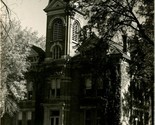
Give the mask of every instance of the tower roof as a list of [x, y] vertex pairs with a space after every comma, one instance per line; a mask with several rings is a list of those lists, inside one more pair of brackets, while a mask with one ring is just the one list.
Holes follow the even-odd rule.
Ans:
[[54, 0], [50, 1], [46, 8], [43, 10], [46, 12], [57, 9], [60, 9], [65, 7], [65, 2], [62, 0]]

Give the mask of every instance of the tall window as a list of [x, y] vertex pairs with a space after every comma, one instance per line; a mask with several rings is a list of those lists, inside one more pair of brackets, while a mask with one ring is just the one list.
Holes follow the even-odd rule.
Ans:
[[22, 121], [23, 117], [22, 112], [19, 112], [18, 115], [18, 125], [22, 125]]
[[97, 81], [97, 96], [103, 96], [103, 80], [101, 78], [97, 78], [96, 83]]
[[96, 116], [96, 125], [101, 125], [101, 111], [98, 110]]
[[27, 93], [28, 98], [27, 96], [28, 100], [32, 100], [33, 94], [33, 83], [31, 82], [29, 82], [27, 88], [28, 92]]
[[92, 119], [91, 116], [92, 115], [91, 110], [86, 110], [85, 113], [85, 125], [91, 125], [92, 121], [90, 120]]
[[27, 113], [27, 125], [32, 125], [32, 113], [33, 112], [29, 111]]
[[73, 28], [72, 31], [73, 29], [72, 34], [72, 38], [73, 42], [78, 42], [79, 40], [79, 36], [80, 26], [79, 22], [75, 21], [73, 24]]
[[53, 41], [55, 41], [62, 40], [63, 28], [63, 23], [61, 19], [55, 19], [53, 23]]
[[60, 97], [60, 79], [53, 79], [50, 84], [51, 85], [50, 88], [50, 98], [55, 97]]
[[85, 77], [85, 93], [87, 96], [91, 96], [92, 94], [92, 82], [91, 77], [87, 77], [86, 79]]
[[55, 110], [51, 110], [50, 113], [50, 123], [51, 121], [50, 125], [59, 125], [60, 113], [59, 111]]
[[85, 121], [84, 125], [101, 125], [101, 119], [102, 121], [101, 117], [101, 113], [102, 114], [101, 110], [95, 110], [97, 111], [90, 109], [86, 109], [84, 112], [84, 123]]
[[60, 46], [56, 45], [55, 47], [54, 45], [53, 52], [53, 59], [57, 59], [61, 58], [61, 50]]

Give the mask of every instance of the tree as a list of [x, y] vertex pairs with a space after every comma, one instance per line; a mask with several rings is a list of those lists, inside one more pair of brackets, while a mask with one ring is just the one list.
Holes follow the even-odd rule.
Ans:
[[111, 40], [111, 38], [115, 36], [119, 32], [127, 32], [129, 36], [134, 34], [132, 33], [136, 32], [140, 38], [145, 39], [145, 42], [152, 45], [154, 44], [153, 39], [148, 33], [147, 31], [150, 31], [150, 27], [146, 27], [145, 24], [148, 21], [148, 19], [151, 24], [153, 27], [153, 0], [149, 0], [149, 2], [147, 2], [143, 0], [98, 0], [96, 1], [92, 0], [88, 1], [86, 0], [82, 0], [82, 2], [78, 1], [79, 5], [77, 7], [81, 9], [82, 11], [82, 9], [89, 14], [90, 18], [89, 22], [92, 27], [97, 29], [100, 35], [106, 40]]
[[[153, 82], [153, 44], [154, 46], [153, 37], [153, 4], [153, 0], [146, 1], [144, 0], [98, 0], [96, 1], [92, 0], [90, 1], [86, 0], [82, 0], [82, 3], [80, 0], [75, 2], [78, 3], [77, 9], [78, 8], [85, 11], [86, 12], [88, 12], [88, 16], [90, 17], [89, 23], [90, 27], [94, 28], [95, 29], [99, 32], [99, 36], [103, 37], [103, 41], [113, 41], [117, 42], [116, 35], [120, 38], [119, 36], [122, 34], [128, 36], [128, 41], [130, 46], [131, 52], [132, 63], [131, 68], [131, 75], [133, 75], [135, 79], [139, 80], [142, 79], [148, 82], [154, 83]], [[148, 76], [147, 78], [145, 77]]]
[[[139, 93], [139, 100], [143, 101], [143, 98], [147, 93], [148, 97], [152, 95], [153, 93], [153, 48], [154, 44], [153, 39], [153, 0], [146, 1], [144, 0], [88, 0], [79, 0], [75, 0], [75, 7], [82, 10], [82, 12], [86, 12], [87, 16], [89, 20], [88, 24], [82, 29], [86, 34], [86, 30], [92, 28], [90, 29], [94, 29], [90, 31], [98, 31], [98, 34], [103, 40], [99, 42], [108, 42], [112, 41], [117, 42], [119, 41], [121, 35], [129, 36], [127, 37], [130, 46], [131, 52], [131, 58], [130, 73], [132, 77], [131, 85], [129, 89], [131, 93], [131, 86], [136, 85], [137, 83], [141, 84], [142, 87], [138, 92], [137, 89], [132, 90], [132, 93], [136, 94]], [[97, 63], [95, 63], [100, 65], [97, 67], [102, 67], [104, 63], [102, 61], [102, 56], [100, 56], [97, 61], [96, 58], [97, 56], [98, 58], [98, 54], [96, 54], [93, 59], [95, 59]], [[126, 101], [131, 104], [130, 97], [129, 99], [128, 96]], [[84, 34], [83, 37], [82, 42], [84, 42], [86, 38]], [[131, 106], [126, 107], [129, 109], [130, 107]], [[149, 103], [149, 99], [147, 100]]]
[[[18, 23], [12, 22], [11, 23], [11, 27], [8, 32], [8, 28], [7, 23], [3, 29], [3, 30], [1, 34], [1, 77], [1, 116], [3, 116], [3, 114], [7, 112], [7, 113], [11, 114], [17, 110], [17, 104], [16, 104], [19, 100], [24, 99], [26, 91], [26, 85], [25, 87], [26, 82], [24, 78], [24, 72], [26, 72], [29, 66], [29, 64], [27, 60], [26, 60], [30, 50], [30, 46], [27, 39]], [[6, 33], [4, 30], [5, 27]], [[4, 26], [4, 22], [2, 25]]]
[[7, 113], [11, 115], [13, 115], [14, 112], [18, 111], [18, 102], [21, 100], [25, 99], [26, 89], [26, 80], [24, 76], [25, 74], [28, 70], [30, 66], [30, 64], [27, 58], [29, 56], [31, 47], [32, 44], [39, 45], [44, 39], [43, 37], [39, 38], [36, 32], [31, 32], [31, 30], [23, 29], [22, 28], [19, 22], [11, 19], [11, 11], [7, 5], [3, 0], [1, 0], [2, 7], [1, 5], [2, 18], [0, 20], [1, 35], [0, 50], [0, 63], [1, 61], [0, 70], [1, 70], [0, 75], [1, 76], [0, 80], [0, 115], [2, 118], [4, 114]]
[[[129, 90], [131, 93], [132, 100], [133, 104], [131, 104], [130, 102], [129, 107], [141, 107], [141, 108], [146, 110], [149, 111], [149, 116], [148, 116], [149, 124], [153, 124], [152, 123], [153, 117], [153, 95], [154, 77], [154, 73], [153, 58], [154, 60], [153, 48], [154, 47], [149, 44], [146, 44], [146, 42], [139, 38], [135, 37], [136, 38], [132, 39], [131, 46], [132, 49], [131, 54], [130, 75], [131, 73], [131, 84]], [[148, 124], [148, 123], [144, 123], [147, 124]], [[128, 99], [127, 101], [129, 101]]]

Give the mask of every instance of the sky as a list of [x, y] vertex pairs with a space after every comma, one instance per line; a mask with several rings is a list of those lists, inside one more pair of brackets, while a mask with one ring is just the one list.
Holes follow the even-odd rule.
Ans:
[[46, 14], [43, 10], [47, 5], [48, 4], [48, 0], [4, 0], [8, 5], [11, 10], [11, 13], [13, 17], [17, 20], [21, 22], [22, 28], [32, 28], [32, 31], [36, 31], [38, 32], [38, 36], [46, 36]]

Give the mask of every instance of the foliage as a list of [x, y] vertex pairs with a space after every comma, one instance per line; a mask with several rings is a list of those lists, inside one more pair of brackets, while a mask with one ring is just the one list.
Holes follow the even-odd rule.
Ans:
[[[141, 117], [137, 115], [137, 116], [133, 113], [134, 111], [132, 107], [137, 107], [135, 108], [144, 109], [141, 111], [141, 115], [143, 110], [144, 115], [145, 123], [146, 124], [152, 124], [151, 121], [153, 114], [149, 111], [152, 110], [153, 110], [152, 104], [151, 104], [153, 101], [153, 89], [154, 83], [153, 85], [154, 78], [153, 73], [154, 75], [153, 60], [154, 56], [153, 51], [153, 46], [142, 41], [144, 40], [136, 37], [131, 39], [133, 40], [131, 42], [130, 40], [131, 54], [130, 72], [131, 78], [131, 82], [127, 92], [125, 93], [124, 98], [124, 102], [126, 102], [123, 106], [123, 110], [127, 116], [128, 115], [130, 111], [130, 124], [133, 124], [135, 116], [139, 118], [140, 122], [142, 121]], [[149, 114], [149, 116], [146, 116], [146, 114]]]
[[[97, 29], [100, 35], [106, 40], [112, 40], [112, 38], [118, 34], [123, 33], [123, 34], [126, 33], [129, 35], [133, 35], [134, 32], [138, 33], [139, 37], [141, 37], [143, 39], [149, 44], [153, 45], [153, 39], [147, 33], [147, 31], [150, 31], [149, 27], [145, 27], [144, 25], [150, 16], [151, 15], [153, 21], [153, 7], [148, 9], [147, 6], [152, 5], [149, 3], [151, 2], [153, 6], [153, 2], [154, 1], [150, 0], [150, 2], [145, 2], [144, 0], [98, 0], [96, 1], [92, 0], [88, 1], [86, 0], [82, 0], [82, 2], [78, 1], [77, 0], [78, 5], [77, 8], [83, 10], [83, 12], [87, 12], [88, 17], [90, 17], [90, 18], [89, 22], [92, 27]], [[147, 11], [142, 11], [145, 9]]]
[[44, 50], [45, 50], [45, 37], [44, 36], [38, 37], [38, 32], [36, 31], [32, 31], [32, 28], [27, 28], [23, 29], [23, 31], [27, 37], [29, 42], [29, 44], [36, 46]]
[[153, 86], [153, 70], [154, 72], [153, 63], [153, 57], [154, 59], [153, 50], [153, 46], [152, 46], [148, 44], [145, 43], [147, 42], [143, 42], [143, 39], [135, 38], [132, 41], [130, 47], [131, 45], [131, 60], [132, 58], [130, 73], [132, 76], [133, 81], [134, 79], [134, 83], [139, 83], [143, 84], [143, 83], [145, 84], [145, 88], [143, 88], [144, 92], [149, 91], [150, 91], [150, 90]]
[[[92, 88], [94, 91], [97, 91], [98, 82], [102, 82], [99, 84], [102, 84], [103, 88], [102, 95], [100, 95], [103, 100], [105, 100], [104, 104], [100, 104], [103, 106], [99, 107], [103, 110], [101, 118], [103, 123], [111, 124], [116, 125], [120, 122], [119, 115], [120, 117], [120, 77], [119, 70], [118, 59], [114, 59], [112, 56], [107, 53], [110, 47], [110, 45], [106, 42], [102, 40], [104, 39], [99, 39], [95, 44], [94, 42], [94, 38], [92, 41], [93, 43], [89, 42], [92, 40], [88, 41], [86, 41], [80, 46], [80, 50], [79, 50], [82, 54], [80, 60], [82, 64], [80, 65], [84, 65], [86, 70], [89, 69], [89, 73], [93, 74], [92, 75], [92, 79], [93, 83]], [[114, 118], [112, 119], [111, 119], [107, 116], [111, 116]], [[96, 96], [95, 92], [92, 96]], [[90, 37], [91, 39], [93, 38], [91, 37]]]
[[[87, 25], [82, 30], [82, 40], [83, 44], [87, 37], [86, 33], [92, 31], [91, 29], [98, 31], [98, 34], [103, 40], [99, 42], [108, 42], [113, 41], [118, 42], [122, 34], [128, 36], [128, 42], [130, 46], [131, 52], [131, 59], [130, 72], [132, 80], [131, 84], [141, 84], [142, 88], [137, 91], [137, 89], [132, 90], [135, 95], [138, 93], [139, 94], [139, 98], [142, 103], [144, 97], [147, 93], [148, 98], [153, 91], [153, 44], [154, 46], [153, 37], [153, 0], [146, 1], [144, 0], [88, 0], [75, 0], [75, 7], [83, 12], [85, 12], [87, 17], [89, 21]], [[102, 73], [99, 71], [104, 71], [106, 70], [101, 68], [106, 65], [102, 58], [103, 56], [99, 54], [103, 51], [100, 51], [100, 53], [96, 53], [92, 58], [98, 63], [95, 63], [95, 67], [100, 75]], [[125, 101], [129, 104], [127, 108], [129, 109], [132, 102], [131, 103], [129, 92]], [[104, 44], [100, 43], [102, 49]], [[129, 91], [132, 89], [130, 85]], [[146, 100], [149, 102], [149, 99]]]
[[93, 0], [87, 1], [89, 0], [84, 0], [80, 1], [76, 1], [76, 7], [79, 9], [83, 10], [83, 12], [87, 12], [88, 17], [90, 18], [88, 26], [97, 29], [104, 42], [107, 41], [113, 41], [117, 42], [116, 35], [119, 39], [121, 34], [124, 34], [128, 36], [128, 42], [130, 46], [131, 52], [131, 68], [130, 73], [134, 81], [137, 82], [143, 83], [144, 81], [147, 85], [147, 90], [152, 90], [153, 84], [153, 44], [154, 46], [153, 37], [153, 0], [146, 1], [144, 0], [99, 0], [95, 1]]
[[0, 115], [2, 118], [4, 114], [7, 113], [11, 115], [13, 115], [14, 112], [18, 111], [18, 107], [17, 103], [25, 98], [26, 91], [26, 81], [24, 77], [25, 72], [27, 72], [30, 66], [30, 64], [27, 59], [30, 53], [31, 45], [32, 44], [43, 46], [41, 44], [44, 39], [43, 37], [39, 38], [37, 37], [37, 33], [30, 30], [25, 29], [23, 30], [19, 22], [11, 19], [11, 11], [7, 5], [3, 0], [1, 0], [2, 7], [1, 5], [2, 18], [0, 20], [1, 35], [0, 48], [0, 63], [1, 61], [0, 70], [1, 70], [0, 75], [1, 76], [0, 81]]
[[12, 25], [8, 25], [3, 22], [2, 26], [1, 39], [1, 91], [1, 115], [2, 115], [6, 112], [11, 114], [18, 109], [17, 108], [16, 102], [17, 102], [22, 99], [24, 99], [24, 96], [26, 92], [26, 88], [25, 86], [26, 82], [24, 79], [24, 72], [26, 72], [28, 67], [29, 67], [29, 64], [26, 59], [29, 54], [30, 46], [29, 46], [27, 38], [23, 31], [22, 31], [20, 26], [19, 23], [11, 21], [13, 22], [9, 23]]

